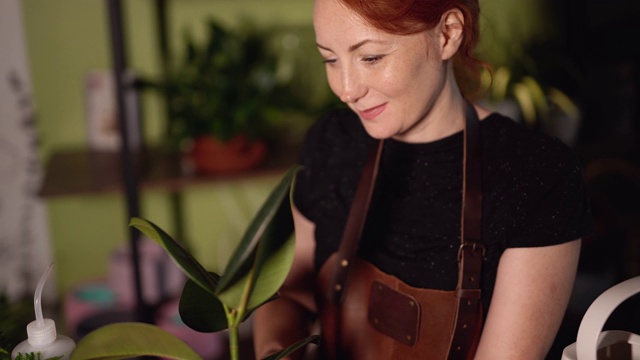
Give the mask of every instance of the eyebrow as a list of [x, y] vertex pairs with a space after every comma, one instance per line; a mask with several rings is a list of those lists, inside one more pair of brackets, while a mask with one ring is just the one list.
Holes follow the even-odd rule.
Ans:
[[[385, 41], [376, 41], [369, 39], [365, 39], [353, 45], [349, 46], [349, 52], [352, 52], [356, 50], [364, 45], [368, 43], [382, 43]], [[319, 43], [315, 43], [317, 47], [327, 51], [332, 51], [331, 49], [321, 45]]]

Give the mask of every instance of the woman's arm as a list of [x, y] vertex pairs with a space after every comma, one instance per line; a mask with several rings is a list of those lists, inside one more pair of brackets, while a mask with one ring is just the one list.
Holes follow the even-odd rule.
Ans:
[[315, 224], [303, 216], [293, 205], [292, 207], [296, 239], [294, 260], [290, 271], [280, 291], [280, 298], [264, 305], [257, 309], [254, 315], [254, 343], [256, 358], [261, 359], [284, 348], [309, 335], [310, 323], [316, 310], [313, 288], [315, 283], [313, 263], [315, 247], [314, 234]]
[[554, 340], [564, 315], [571, 294], [576, 273], [580, 249], [580, 239], [563, 244], [543, 247], [523, 248], [512, 248], [505, 251], [500, 260], [494, 292], [484, 328], [476, 355], [476, 359], [544, 359]]

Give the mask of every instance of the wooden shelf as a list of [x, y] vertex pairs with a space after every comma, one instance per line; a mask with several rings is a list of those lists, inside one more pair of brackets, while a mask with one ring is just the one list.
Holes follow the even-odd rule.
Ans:
[[[123, 188], [122, 171], [120, 164], [120, 154], [116, 152], [73, 149], [54, 152], [46, 165], [44, 181], [39, 194], [43, 197], [107, 194], [121, 192]], [[185, 162], [178, 154], [169, 154], [156, 150], [147, 150], [134, 155], [135, 168], [137, 172], [139, 186], [143, 189], [159, 189], [173, 191], [178, 191], [194, 185], [237, 179], [257, 178], [261, 177], [283, 175], [289, 167], [294, 166], [297, 148], [287, 149], [273, 149], [262, 164], [257, 168], [246, 171], [222, 174], [201, 175], [192, 173], [186, 169]]]

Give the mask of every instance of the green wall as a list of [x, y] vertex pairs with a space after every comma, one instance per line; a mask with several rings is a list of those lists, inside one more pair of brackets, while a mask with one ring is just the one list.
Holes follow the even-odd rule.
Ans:
[[[106, 1], [62, 0], [51, 1], [23, 0], [23, 8], [43, 165], [54, 151], [69, 148], [83, 148], [86, 144], [83, 84], [85, 73], [95, 69], [108, 69], [111, 65]], [[50, 233], [56, 264], [56, 274], [60, 296], [76, 282], [106, 276], [109, 254], [116, 246], [126, 244], [128, 236], [126, 206], [122, 194], [89, 196], [61, 196], [47, 198]], [[196, 256], [211, 270], [220, 270], [230, 254], [231, 244], [238, 240], [249, 219], [280, 177], [275, 176], [200, 185], [186, 189], [182, 194], [186, 234]], [[311, 25], [312, 1], [288, 0], [175, 0], [168, 2], [170, 46], [178, 53], [181, 49], [180, 40], [185, 30], [202, 33], [205, 21], [212, 17], [230, 25], [239, 24], [246, 16], [263, 25]], [[123, 1], [129, 66], [142, 76], [158, 76], [160, 64], [157, 45], [154, 0]], [[141, 192], [141, 214], [172, 233], [172, 209], [167, 192], [155, 190]], [[151, 94], [144, 94], [143, 99], [143, 125], [145, 142], [152, 144], [160, 140], [165, 119], [160, 101]]]

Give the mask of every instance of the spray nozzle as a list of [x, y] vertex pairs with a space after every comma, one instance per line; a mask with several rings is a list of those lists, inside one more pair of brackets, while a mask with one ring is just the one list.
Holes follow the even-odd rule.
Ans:
[[41, 297], [44, 286], [52, 270], [54, 264], [52, 262], [41, 277], [35, 291], [34, 300], [34, 304], [36, 320], [31, 322], [27, 326], [28, 341], [31, 345], [36, 347], [41, 346], [45, 346], [55, 341], [57, 336], [55, 324], [54, 320], [43, 318]]
[[37, 285], [34, 297], [34, 306], [35, 310], [36, 322], [39, 326], [43, 326], [44, 322], [42, 310], [41, 298], [43, 289], [46, 282], [52, 270], [54, 263], [52, 262], [41, 277]]

